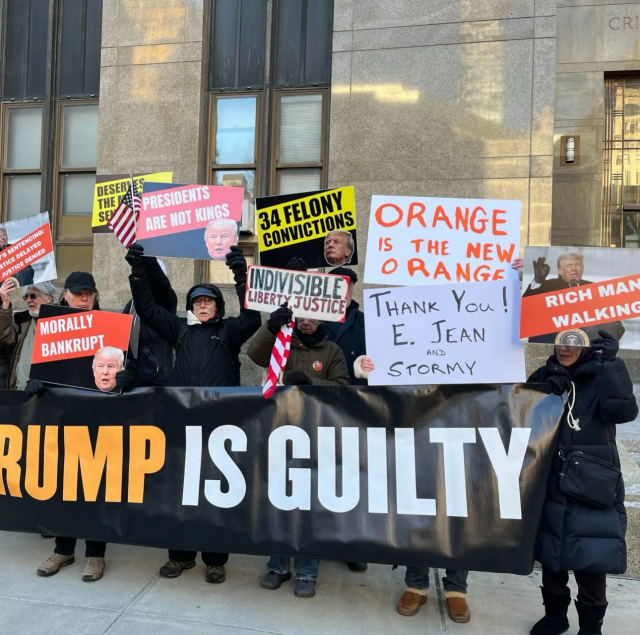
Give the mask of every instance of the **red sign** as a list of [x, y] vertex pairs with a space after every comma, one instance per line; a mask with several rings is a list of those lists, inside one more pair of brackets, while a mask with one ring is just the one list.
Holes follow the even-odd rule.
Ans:
[[522, 297], [520, 337], [525, 338], [594, 325], [640, 317], [640, 274], [636, 274], [558, 291]]
[[19, 271], [42, 258], [53, 251], [52, 241], [50, 227], [48, 222], [37, 229], [31, 232], [0, 252], [0, 282], [13, 276]]
[[198, 229], [203, 229], [213, 220], [224, 218], [240, 222], [242, 213], [242, 204], [245, 188], [239, 187], [196, 185], [183, 185], [161, 184], [167, 189], [155, 189], [147, 190], [148, 185], [160, 186], [147, 182], [142, 198], [143, 203], [138, 225], [137, 240], [173, 234]]
[[[76, 313], [51, 317], [42, 317], [38, 319], [32, 357], [32, 365], [42, 363], [93, 356], [98, 350], [107, 346], [114, 347], [126, 352], [128, 346], [132, 322], [132, 315], [98, 311], [84, 311]], [[42, 306], [40, 314], [46, 314], [48, 307]]]

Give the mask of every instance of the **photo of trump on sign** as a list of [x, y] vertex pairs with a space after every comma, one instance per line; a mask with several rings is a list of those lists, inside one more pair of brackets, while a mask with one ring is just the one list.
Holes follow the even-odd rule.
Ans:
[[110, 346], [99, 349], [96, 353], [92, 365], [95, 384], [98, 389], [103, 392], [108, 392], [112, 390], [116, 387], [116, 373], [124, 369], [124, 352], [117, 348]]

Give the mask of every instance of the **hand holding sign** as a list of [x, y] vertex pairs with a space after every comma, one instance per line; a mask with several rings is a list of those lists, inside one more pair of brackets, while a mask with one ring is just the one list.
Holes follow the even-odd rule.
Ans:
[[226, 264], [231, 270], [233, 272], [236, 285], [239, 286], [246, 284], [247, 278], [247, 262], [244, 256], [242, 249], [236, 245], [230, 246], [230, 251], [226, 255]]
[[272, 313], [267, 323], [267, 328], [272, 334], [276, 335], [284, 325], [289, 324], [292, 320], [292, 312], [290, 308], [288, 308], [288, 304], [286, 301], [284, 304]]
[[6, 279], [0, 286], [0, 297], [2, 301], [2, 309], [7, 310], [11, 305], [11, 300], [9, 294], [12, 291], [16, 288], [13, 279]]

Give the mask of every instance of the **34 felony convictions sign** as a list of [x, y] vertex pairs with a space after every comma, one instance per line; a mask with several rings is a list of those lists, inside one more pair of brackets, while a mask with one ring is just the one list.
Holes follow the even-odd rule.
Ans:
[[273, 312], [286, 301], [295, 318], [309, 318], [327, 321], [343, 321], [346, 312], [349, 281], [347, 277], [313, 272], [301, 272], [257, 266], [250, 266], [248, 270], [248, 279], [245, 297], [245, 306], [250, 309], [266, 312]]

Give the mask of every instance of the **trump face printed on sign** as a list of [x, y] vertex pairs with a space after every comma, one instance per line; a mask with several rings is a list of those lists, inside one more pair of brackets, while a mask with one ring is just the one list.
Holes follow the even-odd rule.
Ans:
[[231, 246], [238, 244], [238, 225], [236, 221], [226, 218], [213, 219], [208, 223], [205, 229], [204, 238], [208, 253], [211, 259], [216, 260], [225, 260], [227, 253], [229, 253]]
[[92, 365], [95, 384], [98, 389], [103, 392], [110, 392], [116, 385], [116, 373], [124, 369], [124, 354], [122, 350], [114, 347], [107, 346], [100, 349], [96, 352]]
[[324, 248], [326, 261], [333, 266], [338, 266], [350, 263], [354, 250], [354, 241], [350, 232], [342, 230], [335, 230], [327, 234], [325, 238], [325, 244]]

